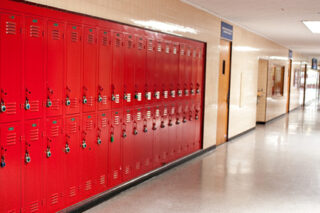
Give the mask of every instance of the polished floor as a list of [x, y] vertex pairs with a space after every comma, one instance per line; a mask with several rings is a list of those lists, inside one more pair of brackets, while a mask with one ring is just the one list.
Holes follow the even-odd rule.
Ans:
[[139, 213], [163, 213], [176, 212], [187, 213], [191, 212], [204, 213], [219, 212], [228, 213], [257, 212], [294, 212], [313, 213], [320, 212], [320, 108], [314, 103], [303, 109], [296, 110], [287, 115], [273, 121], [265, 125], [258, 125], [256, 130], [220, 146], [215, 150], [180, 166], [126, 191], [103, 203], [86, 212]]

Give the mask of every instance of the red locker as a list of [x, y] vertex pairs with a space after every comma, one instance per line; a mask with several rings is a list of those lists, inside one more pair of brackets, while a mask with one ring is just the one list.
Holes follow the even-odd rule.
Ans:
[[66, 96], [64, 102], [65, 107], [66, 105], [66, 114], [72, 114], [80, 112], [81, 80], [81, 68], [82, 66], [80, 62], [82, 61], [82, 40], [81, 42], [82, 31], [81, 27], [77, 25], [68, 24], [66, 34], [66, 77], [65, 75], [66, 81]]
[[134, 36], [130, 34], [125, 34], [124, 56], [124, 92], [123, 96], [124, 106], [128, 107], [133, 105], [135, 96], [134, 94], [135, 90], [134, 84], [135, 76], [135, 63], [137, 50], [136, 47], [136, 40]]
[[64, 140], [64, 135], [62, 134], [63, 128], [62, 118], [58, 117], [53, 117], [46, 120], [46, 139], [44, 142], [43, 151], [42, 151], [44, 158], [44, 176], [42, 184], [44, 187], [45, 196], [46, 212], [56, 212], [64, 207], [64, 200], [62, 196], [63, 190], [63, 181], [64, 183], [63, 174], [63, 169], [62, 165], [64, 164], [64, 151], [63, 153], [65, 143]]
[[108, 169], [108, 182], [110, 187], [114, 187], [122, 182], [122, 155], [121, 157], [122, 150], [122, 146], [121, 139], [123, 135], [122, 122], [122, 112], [119, 110], [113, 110], [111, 113], [111, 124], [110, 128], [109, 145], [109, 151], [108, 160], [109, 164]]
[[157, 103], [161, 101], [162, 99], [164, 88], [164, 83], [163, 85], [164, 78], [163, 80], [162, 75], [164, 64], [164, 59], [163, 54], [164, 56], [164, 44], [161, 40], [157, 40], [156, 45], [156, 55], [155, 68], [153, 72], [154, 73], [153, 77], [154, 81], [154, 85], [155, 89], [154, 94], [154, 103]]
[[153, 164], [153, 168], [157, 168], [161, 166], [162, 165], [161, 158], [161, 142], [162, 144], [161, 138], [161, 134], [160, 136], [161, 130], [161, 111], [159, 106], [154, 106], [152, 110], [152, 117], [153, 121], [152, 121], [153, 141], [152, 151], [153, 155], [153, 161], [152, 159]]
[[22, 51], [21, 26], [21, 17], [14, 14], [0, 13], [0, 123], [5, 122], [16, 121], [20, 119], [21, 115], [21, 108], [20, 108], [22, 89]]
[[55, 21], [47, 21], [47, 51], [46, 58], [47, 56], [46, 77], [46, 97], [45, 101], [46, 111], [47, 116], [56, 116], [62, 114], [62, 108], [64, 77], [64, 38], [65, 24]]
[[179, 44], [177, 43], [172, 43], [172, 50], [170, 53], [170, 68], [168, 73], [169, 89], [170, 93], [169, 100], [171, 100], [173, 101], [177, 99], [178, 95], [178, 89], [177, 91], [179, 80]]
[[146, 82], [145, 78], [146, 78], [145, 74], [146, 68], [146, 39], [141, 36], [136, 36], [136, 46], [135, 69], [135, 75], [134, 79], [135, 85], [135, 105], [142, 105], [146, 103], [151, 101], [151, 93], [147, 93], [146, 88]]
[[161, 120], [160, 125], [159, 133], [160, 137], [160, 149], [161, 159], [161, 163], [164, 164], [169, 162], [169, 136], [168, 138], [169, 131], [168, 124], [169, 118], [168, 111], [168, 107], [169, 106], [165, 105], [161, 107], [160, 108], [161, 117], [160, 120]]
[[174, 145], [174, 158], [177, 159], [181, 157], [182, 155], [182, 145], [183, 141], [182, 140], [182, 135], [184, 134], [183, 130], [185, 122], [184, 118], [183, 117], [183, 104], [182, 102], [178, 102], [176, 105], [175, 125], [176, 131], [176, 137]]
[[171, 103], [173, 104], [168, 105], [168, 144], [168, 159], [169, 161], [173, 161], [175, 159], [176, 153], [176, 144], [177, 142], [176, 137], [177, 133], [176, 128], [176, 108], [175, 104]]
[[144, 126], [143, 119], [144, 121], [143, 114], [143, 110], [140, 108], [136, 108], [133, 112], [133, 132], [137, 131], [135, 135], [134, 133], [134, 150], [135, 154], [134, 157], [135, 167], [134, 165], [135, 172], [135, 176], [139, 176], [144, 173], [143, 171], [143, 167], [144, 161], [146, 154], [144, 148], [145, 150], [144, 144], [145, 146], [145, 138], [143, 132], [143, 124]]
[[188, 45], [187, 44], [185, 49], [186, 53], [185, 62], [185, 66], [184, 73], [185, 71], [184, 78], [184, 95], [185, 99], [189, 99], [190, 93], [190, 89], [192, 74], [192, 54], [191, 47]]
[[202, 144], [201, 143], [201, 138], [202, 138], [201, 134], [202, 130], [202, 108], [201, 103], [196, 103], [195, 106], [195, 111], [194, 109], [195, 117], [195, 134], [194, 139], [195, 137], [193, 144], [193, 150], [195, 151], [200, 149]]
[[0, 212], [20, 212], [21, 204], [21, 155], [21, 151], [22, 147], [20, 138], [22, 129], [20, 123], [9, 123], [5, 124], [0, 124], [0, 180], [1, 184], [0, 197]]
[[186, 74], [185, 70], [186, 64], [186, 45], [181, 43], [180, 42], [179, 49], [180, 47], [179, 62], [179, 76], [177, 96], [180, 98], [178, 99], [183, 99], [185, 94], [186, 82]]
[[172, 49], [172, 45], [170, 41], [165, 41], [164, 43], [163, 60], [163, 68], [160, 74], [160, 75], [162, 82], [162, 101], [163, 103], [167, 103], [169, 99], [170, 96], [172, 95], [170, 89], [170, 82], [172, 82], [171, 67], [171, 59]]
[[25, 26], [24, 53], [24, 84], [25, 88], [24, 103], [25, 119], [35, 118], [39, 118], [42, 114], [43, 110], [44, 92], [44, 55], [44, 21], [37, 17], [25, 17]]
[[152, 111], [151, 107], [148, 106], [143, 109], [143, 128], [141, 133], [143, 134], [143, 154], [142, 156], [144, 157], [142, 163], [143, 171], [146, 172], [150, 171], [152, 169], [153, 151], [153, 133], [152, 129], [153, 123], [152, 115]]
[[193, 137], [192, 135], [194, 130], [193, 119], [193, 115], [190, 107], [187, 101], [186, 101], [182, 103], [182, 122], [183, 124], [182, 129], [182, 133], [180, 137], [181, 141], [181, 153], [183, 156], [188, 154], [189, 152], [189, 141], [191, 141]]
[[98, 95], [97, 93], [98, 101], [98, 110], [103, 110], [112, 108], [111, 107], [111, 82], [112, 60], [112, 54], [111, 35], [109, 31], [105, 30], [100, 30], [99, 33], [99, 52], [98, 85]]
[[64, 158], [64, 162], [63, 167], [64, 171], [62, 174], [64, 182], [63, 181], [64, 192], [63, 197], [66, 206], [72, 205], [80, 200], [79, 189], [79, 185], [80, 181], [79, 177], [80, 159], [79, 160], [80, 152], [80, 123], [80, 119], [78, 115], [73, 116], [69, 116], [65, 118], [64, 127], [65, 125], [65, 137], [63, 146]]
[[107, 188], [107, 181], [108, 153], [109, 142], [110, 132], [110, 126], [109, 128], [110, 122], [110, 112], [108, 111], [98, 112], [98, 121], [95, 147], [96, 145], [95, 160], [95, 167], [94, 171], [96, 171], [94, 180], [95, 180], [97, 188], [96, 191], [98, 193], [106, 190]]
[[199, 102], [202, 102], [202, 97], [204, 74], [204, 62], [203, 53], [204, 55], [203, 49], [203, 45], [199, 45], [198, 52], [198, 57], [197, 55], [198, 61], [197, 78], [196, 88], [196, 92], [197, 98], [195, 99]]
[[43, 211], [42, 196], [42, 187], [41, 182], [43, 177], [42, 174], [42, 168], [44, 155], [43, 152], [43, 145], [42, 124], [40, 119], [25, 121], [24, 127], [25, 141], [24, 148], [22, 154], [23, 163], [22, 186], [22, 194], [23, 192], [22, 201], [22, 212], [39, 212]]
[[134, 163], [136, 152], [134, 151], [135, 149], [134, 138], [136, 134], [138, 134], [136, 127], [133, 122], [133, 114], [132, 116], [133, 111], [129, 109], [125, 109], [123, 113], [124, 116], [122, 128], [122, 136], [123, 152], [122, 154], [123, 158], [122, 163], [123, 161], [123, 181], [127, 181], [133, 178], [134, 176], [134, 171], [135, 161]]
[[95, 28], [91, 27], [84, 27], [83, 54], [83, 76], [82, 83], [83, 81], [82, 92], [82, 108], [83, 112], [90, 112], [95, 111], [96, 107], [97, 98], [96, 97], [96, 93], [97, 63], [97, 32]]
[[[160, 79], [155, 79], [155, 75], [156, 55], [156, 43], [154, 39], [152, 38], [148, 38], [147, 43], [146, 65], [146, 93], [151, 94], [151, 98], [150, 96], [151, 102], [152, 103], [154, 103], [156, 99], [156, 87], [157, 81]], [[150, 100], [148, 100], [149, 103], [150, 101]]]
[[198, 72], [198, 50], [196, 46], [194, 44], [191, 49], [192, 53], [192, 70], [190, 86], [190, 94], [192, 99], [194, 100], [196, 97], [196, 88]]
[[82, 130], [80, 142], [80, 150], [79, 154], [80, 162], [80, 187], [81, 197], [86, 198], [93, 194], [95, 186], [94, 185], [94, 177], [96, 176], [95, 163], [96, 162], [95, 157], [96, 152], [98, 147], [96, 146], [97, 140], [97, 135], [96, 126], [97, 118], [95, 114], [91, 113], [87, 113], [82, 115]]
[[188, 134], [185, 135], [186, 145], [186, 150], [187, 154], [188, 154], [194, 151], [195, 136], [196, 128], [197, 128], [196, 125], [197, 119], [198, 119], [195, 112], [195, 107], [194, 103], [188, 103], [186, 100], [186, 104], [190, 105], [189, 106], [189, 120], [187, 128], [192, 131], [188, 131]]
[[111, 97], [112, 103], [112, 108], [117, 108], [121, 107], [123, 102], [122, 97], [123, 93], [123, 89], [124, 71], [123, 72], [124, 64], [124, 55], [123, 38], [123, 34], [118, 32], [114, 32], [112, 42], [113, 40], [113, 57], [112, 82], [112, 93]]

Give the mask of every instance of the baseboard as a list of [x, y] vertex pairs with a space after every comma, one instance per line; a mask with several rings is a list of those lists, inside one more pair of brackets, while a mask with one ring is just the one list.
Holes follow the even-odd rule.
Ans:
[[64, 209], [59, 212], [82, 212], [87, 210], [107, 200], [124, 191], [145, 181], [153, 177], [161, 174], [188, 161], [204, 154], [215, 149], [216, 149], [216, 144], [212, 146], [207, 148], [196, 152], [177, 160], [167, 164], [161, 167], [143, 175], [139, 177], [129, 181], [111, 189], [96, 195], [78, 203]]
[[250, 132], [256, 129], [256, 127], [253, 127], [247, 130], [232, 137], [228, 139], [228, 142], [237, 138], [248, 133], [249, 132]]

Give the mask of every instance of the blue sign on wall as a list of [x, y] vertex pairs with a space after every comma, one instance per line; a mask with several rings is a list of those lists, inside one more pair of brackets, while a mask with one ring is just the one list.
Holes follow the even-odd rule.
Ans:
[[233, 26], [227, 23], [223, 22], [221, 22], [221, 38], [222, 38], [232, 41], [233, 39]]
[[317, 70], [318, 69], [318, 65], [317, 60], [316, 58], [312, 58], [312, 69]]
[[289, 59], [292, 59], [293, 58], [293, 54], [292, 50], [289, 49]]

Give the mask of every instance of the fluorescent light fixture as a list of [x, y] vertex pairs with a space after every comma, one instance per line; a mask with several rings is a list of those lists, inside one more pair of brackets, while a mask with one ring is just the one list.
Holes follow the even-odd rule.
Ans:
[[184, 26], [171, 23], [167, 23], [153, 20], [149, 20], [143, 21], [145, 20], [139, 20], [131, 19], [131, 21], [135, 24], [151, 29], [157, 30], [174, 34], [178, 32], [183, 33], [187, 33], [196, 34], [199, 32], [193, 28], [187, 27]]
[[316, 34], [320, 33], [320, 21], [302, 21], [309, 30], [313, 33], [318, 33]]

